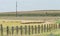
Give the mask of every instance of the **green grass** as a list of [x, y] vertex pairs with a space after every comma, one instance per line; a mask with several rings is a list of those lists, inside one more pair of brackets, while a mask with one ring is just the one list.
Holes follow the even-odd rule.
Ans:
[[60, 24], [60, 20], [56, 20], [56, 23], [59, 24]]

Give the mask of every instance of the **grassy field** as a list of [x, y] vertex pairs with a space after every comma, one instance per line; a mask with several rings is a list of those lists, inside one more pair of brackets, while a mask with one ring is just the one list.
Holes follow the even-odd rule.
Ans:
[[[16, 13], [15, 12], [5, 12], [5, 13], [0, 13], [0, 24], [2, 24], [4, 28], [8, 26], [11, 27], [13, 26], [15, 27], [17, 26], [19, 27], [22, 25], [24, 26], [27, 25], [27, 24], [21, 24], [21, 22], [25, 21], [26, 20], [30, 21], [30, 20], [32, 21], [35, 20], [38, 21], [38, 20], [48, 22], [44, 24], [52, 24], [52, 22], [57, 24], [57, 23], [60, 23], [60, 10], [37, 10], [37, 11], [21, 11], [20, 12], [18, 11], [17, 15], [18, 14], [16, 18]], [[31, 34], [31, 35], [29, 35], [27, 34], [27, 35], [25, 35], [23, 34], [23, 35], [21, 35], [21, 36], [60, 36], [60, 29], [56, 29], [49, 32], [41, 33], [40, 34], [34, 34], [33, 35]], [[4, 30], [4, 36], [8, 36], [6, 35], [6, 29]], [[14, 31], [14, 35], [13, 36], [17, 36], [17, 34], [16, 34], [16, 30]], [[36, 24], [28, 24], [28, 25], [39, 25], [40, 23], [39, 24], [37, 23]], [[9, 33], [9, 36], [12, 36], [12, 34], [11, 33]], [[20, 36], [20, 33], [18, 34], [18, 36]], [[49, 21], [50, 23], [48, 23]], [[22, 21], [22, 20], [24, 20]], [[19, 31], [19, 32], [21, 32]], [[0, 34], [1, 35], [1, 33]], [[0, 31], [1, 32], [1, 31]]]

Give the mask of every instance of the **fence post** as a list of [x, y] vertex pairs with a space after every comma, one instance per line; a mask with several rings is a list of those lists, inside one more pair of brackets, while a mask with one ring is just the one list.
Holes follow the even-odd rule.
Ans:
[[60, 23], [59, 25], [59, 30], [60, 28]]
[[14, 33], [14, 27], [12, 25], [12, 36]]
[[46, 24], [44, 24], [44, 32], [46, 32]]
[[47, 31], [47, 33], [49, 29], [48, 28], [49, 27], [47, 23]]
[[40, 25], [38, 25], [38, 35], [40, 32]]
[[6, 30], [7, 28], [7, 36], [8, 36], [9, 32], [9, 27], [7, 26]]
[[41, 34], [43, 31], [43, 23], [41, 26]]
[[30, 29], [31, 29], [29, 24], [28, 28], [28, 32], [30, 36]]
[[57, 23], [56, 25], [56, 30], [57, 28]]
[[50, 23], [49, 26], [49, 31], [51, 31], [51, 27], [52, 28]]
[[20, 30], [21, 36], [23, 33], [23, 28], [24, 27], [20, 26]]
[[31, 28], [32, 30], [32, 34], [34, 34], [34, 28], [32, 24]]
[[1, 23], [1, 36], [3, 36], [3, 27]]
[[53, 30], [55, 30], [55, 24], [53, 24]]
[[27, 33], [27, 26], [26, 24], [24, 30], [25, 28], [25, 36]]
[[54, 24], [54, 31], [56, 28], [56, 24]]
[[37, 25], [35, 25], [35, 35], [37, 32]]
[[16, 34], [18, 34], [19, 30], [17, 29], [19, 29], [17, 25], [16, 28]]

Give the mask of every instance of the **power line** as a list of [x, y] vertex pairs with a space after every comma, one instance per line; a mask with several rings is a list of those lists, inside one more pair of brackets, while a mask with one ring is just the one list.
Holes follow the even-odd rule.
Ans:
[[17, 16], [17, 0], [16, 2], [16, 18]]

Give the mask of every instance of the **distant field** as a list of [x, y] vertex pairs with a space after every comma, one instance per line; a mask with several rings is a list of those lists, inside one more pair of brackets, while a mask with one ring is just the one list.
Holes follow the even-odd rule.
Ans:
[[14, 19], [27, 20], [41, 20], [39, 19], [43, 20], [41, 19], [46, 20], [46, 19], [49, 20], [53, 20], [60, 19], [60, 10], [37, 10], [35, 11], [18, 11], [17, 14], [17, 18], [16, 16], [16, 12], [8, 12], [0, 13], [0, 19]]
[[[17, 16], [40, 16], [38, 17], [43, 16], [60, 16], [60, 13], [48, 13], [50, 14], [46, 13], [48, 14], [17, 14]], [[16, 16], [16, 14], [0, 14], [0, 16]]]
[[[19, 11], [17, 12], [17, 16], [40, 16], [38, 17], [43, 16], [60, 16], [60, 10], [38, 10], [36, 11]], [[16, 16], [16, 12], [6, 12], [4, 13], [0, 13], [0, 16]]]

